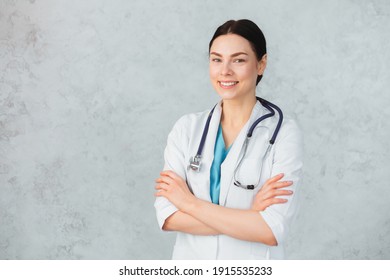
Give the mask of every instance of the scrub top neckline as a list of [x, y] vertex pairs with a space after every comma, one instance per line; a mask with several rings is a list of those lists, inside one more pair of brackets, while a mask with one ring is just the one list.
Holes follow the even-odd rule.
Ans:
[[231, 146], [226, 149], [225, 144], [222, 133], [222, 127], [223, 126], [219, 125], [214, 150], [214, 158], [210, 170], [210, 197], [211, 201], [215, 204], [219, 204], [220, 189], [221, 171], [221, 166], [228, 154]]

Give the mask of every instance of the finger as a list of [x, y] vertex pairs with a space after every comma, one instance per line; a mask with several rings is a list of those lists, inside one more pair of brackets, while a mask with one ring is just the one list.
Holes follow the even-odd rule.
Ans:
[[173, 179], [177, 179], [179, 176], [174, 172], [170, 170], [164, 170], [166, 171], [162, 171], [160, 174], [160, 175], [165, 176], [167, 176]]
[[164, 175], [162, 176], [155, 181], [158, 183], [164, 183], [170, 185], [175, 182], [174, 181], [171, 177], [169, 177]]
[[291, 181], [282, 181], [278, 182], [278, 181], [276, 182], [266, 183], [262, 186], [258, 192], [262, 192], [264, 193], [270, 191], [274, 189], [277, 189], [287, 187], [292, 185], [294, 183]]
[[291, 195], [293, 194], [293, 192], [289, 190], [273, 190], [268, 192], [263, 195], [263, 200], [264, 200], [278, 196]]
[[173, 180], [180, 186], [184, 183], [186, 184], [186, 181], [180, 176], [174, 172], [169, 170], [168, 171], [164, 171], [160, 173], [162, 176], [166, 176], [172, 179]]
[[157, 197], [162, 197], [160, 196], [166, 197], [166, 192], [164, 191], [158, 191], [153, 194]]
[[288, 200], [286, 199], [276, 198], [272, 198], [265, 201], [265, 202], [267, 206], [268, 207], [275, 204], [282, 204], [287, 202]]
[[279, 181], [282, 177], [283, 179], [284, 173], [279, 173], [281, 174], [278, 174], [272, 177], [265, 182], [265, 184], [268, 184]]
[[270, 188], [274, 188], [277, 189], [287, 187], [292, 185], [293, 183], [293, 181], [283, 181], [279, 182], [275, 182], [270, 184]]
[[293, 194], [293, 191], [289, 190], [278, 190], [276, 191], [275, 192], [275, 196], [291, 195]]
[[272, 184], [278, 181], [282, 178], [284, 177], [284, 173], [279, 173], [281, 174], [278, 174], [270, 178], [263, 184], [262, 189], [269, 190], [267, 189], [271, 187], [271, 183]]
[[159, 183], [161, 184], [157, 184], [155, 187], [156, 190], [163, 190], [168, 191], [169, 189], [169, 185], [168, 185], [164, 183]]

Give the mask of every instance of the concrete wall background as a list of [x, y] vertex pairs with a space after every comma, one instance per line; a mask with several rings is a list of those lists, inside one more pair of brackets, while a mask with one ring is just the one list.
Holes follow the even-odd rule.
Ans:
[[389, 55], [390, 43], [390, 3], [384, 0], [366, 1], [297, 1], [181, 1], [177, 0], [157, 1], [98, 1], [0, 0], [0, 259], [169, 259], [175, 235], [158, 231], [153, 205], [154, 181], [163, 164], [162, 154], [167, 135], [175, 120], [185, 113], [204, 110], [210, 107], [218, 100], [208, 81], [207, 45], [217, 26], [229, 19], [250, 18], [263, 29], [268, 43], [268, 66], [258, 94], [282, 106], [285, 112], [296, 117], [305, 134], [305, 176], [302, 191], [301, 211], [292, 229], [287, 256], [292, 259], [390, 259], [390, 180], [388, 139], [390, 135]]

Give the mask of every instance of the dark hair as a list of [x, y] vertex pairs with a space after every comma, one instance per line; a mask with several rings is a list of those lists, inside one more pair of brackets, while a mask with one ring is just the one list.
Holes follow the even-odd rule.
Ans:
[[[234, 34], [238, 35], [248, 40], [252, 48], [256, 55], [258, 61], [260, 61], [264, 54], [266, 54], [266, 41], [263, 33], [259, 27], [253, 22], [247, 19], [242, 19], [238, 20], [230, 20], [226, 22], [222, 25], [218, 27], [213, 36], [209, 44], [209, 53], [214, 40], [221, 35]], [[256, 86], [262, 78], [262, 74], [257, 77]]]

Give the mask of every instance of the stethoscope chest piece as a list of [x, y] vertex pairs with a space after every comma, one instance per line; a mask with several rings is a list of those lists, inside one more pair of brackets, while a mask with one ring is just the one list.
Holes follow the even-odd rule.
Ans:
[[199, 155], [194, 156], [196, 157], [191, 157], [190, 162], [188, 166], [188, 170], [190, 170], [190, 169], [196, 172], [199, 172], [200, 171], [201, 161], [201, 156]]

